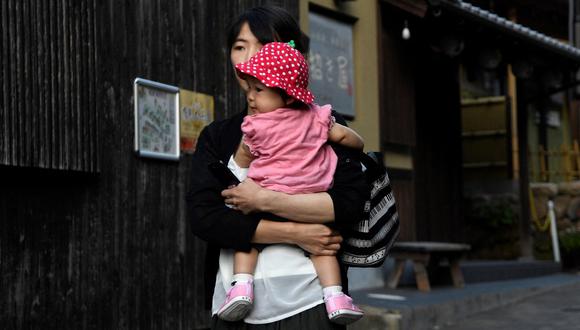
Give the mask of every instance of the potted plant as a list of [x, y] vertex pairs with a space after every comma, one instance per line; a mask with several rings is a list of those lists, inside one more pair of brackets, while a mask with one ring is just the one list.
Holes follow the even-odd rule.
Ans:
[[559, 240], [560, 248], [562, 256], [562, 264], [563, 268], [568, 269], [573, 269], [580, 268], [580, 231], [575, 228], [568, 228], [559, 234]]

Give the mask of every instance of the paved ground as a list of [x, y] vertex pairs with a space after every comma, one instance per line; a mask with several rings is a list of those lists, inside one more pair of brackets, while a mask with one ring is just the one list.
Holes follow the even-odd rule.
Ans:
[[580, 273], [559, 273], [553, 275], [505, 281], [487, 282], [468, 284], [463, 288], [443, 287], [434, 287], [430, 293], [419, 292], [413, 287], [406, 287], [398, 289], [377, 288], [357, 290], [350, 292], [354, 299], [366, 312], [364, 319], [351, 325], [348, 330], [439, 330], [528, 329], [533, 330], [564, 329], [580, 330]]
[[527, 330], [531, 329], [538, 330], [563, 330], [580, 329], [580, 285], [575, 286], [544, 293], [524, 300], [512, 305], [477, 314], [469, 317], [453, 325], [439, 327], [440, 330], [472, 330], [505, 329], [516, 330], [523, 329]]

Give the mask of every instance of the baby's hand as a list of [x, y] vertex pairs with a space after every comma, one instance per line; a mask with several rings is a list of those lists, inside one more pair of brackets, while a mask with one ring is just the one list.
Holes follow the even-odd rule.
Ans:
[[245, 168], [249, 167], [250, 164], [255, 157], [251, 154], [250, 148], [242, 141], [239, 148], [238, 149], [234, 158], [239, 167]]
[[242, 142], [242, 149], [243, 151], [247, 156], [252, 158], [253, 160], [254, 156], [252, 154], [248, 145]]

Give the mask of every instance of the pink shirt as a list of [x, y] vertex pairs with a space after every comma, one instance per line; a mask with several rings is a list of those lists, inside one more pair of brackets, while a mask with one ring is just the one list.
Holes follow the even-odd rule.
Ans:
[[281, 108], [268, 113], [263, 113], [246, 116], [241, 127], [244, 134], [244, 141], [249, 147], [255, 158], [250, 165], [248, 176], [265, 188], [291, 194], [321, 192], [327, 190], [331, 187], [338, 157], [327, 143], [329, 130], [332, 124], [330, 105], [320, 106], [312, 104], [310, 108], [305, 110]]

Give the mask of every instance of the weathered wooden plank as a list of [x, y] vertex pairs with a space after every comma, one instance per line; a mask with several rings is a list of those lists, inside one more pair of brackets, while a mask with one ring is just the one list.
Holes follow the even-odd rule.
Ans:
[[[0, 275], [0, 324], [13, 328], [62, 328], [63, 324], [72, 329], [130, 329], [143, 328], [186, 329], [207, 327], [210, 319], [204, 300], [205, 244], [191, 235], [185, 212], [184, 194], [188, 188], [190, 155], [175, 163], [138, 158], [132, 152], [133, 135], [132, 80], [139, 76], [214, 95], [217, 118], [223, 118], [240, 111], [245, 101], [230, 67], [225, 32], [230, 20], [246, 8], [265, 1], [228, 2], [199, 0], [170, 2], [159, 0], [102, 1], [88, 0], [16, 1], [1, 1], [0, 81], [0, 149]], [[282, 5], [298, 13], [297, 2], [281, 1]], [[16, 167], [26, 163], [32, 168]]]
[[[30, 67], [31, 71], [30, 76], [31, 81], [30, 106], [31, 111], [34, 115], [33, 119], [29, 121], [29, 131], [31, 135], [30, 141], [40, 141], [40, 119], [41, 118], [39, 109], [40, 97], [40, 84], [39, 73], [38, 52], [40, 48], [39, 42], [37, 24], [38, 18], [37, 13], [38, 7], [29, 1], [28, 4], [30, 12], [29, 17], [29, 21], [32, 23], [29, 25], [30, 31], [30, 39], [29, 43], [32, 50], [30, 56]], [[39, 153], [40, 145], [37, 143], [32, 143], [30, 155], [31, 157], [31, 163], [38, 164], [39, 160]], [[32, 45], [37, 45], [33, 49]]]
[[0, 147], [2, 151], [0, 154], [0, 163], [6, 163], [8, 159], [9, 142], [8, 135], [10, 122], [8, 117], [9, 101], [9, 86], [6, 82], [10, 81], [9, 66], [10, 68], [9, 41], [8, 6], [8, 2], [2, 1], [0, 4], [0, 24], [1, 30], [0, 54], [2, 55], [0, 58], [0, 81], [5, 82], [1, 84], [0, 103], [0, 127], [2, 130], [0, 133]]
[[50, 72], [50, 45], [48, 41], [50, 35], [49, 22], [49, 13], [50, 15], [49, 5], [45, 2], [40, 2], [38, 9], [41, 18], [37, 22], [40, 35], [40, 61], [39, 66], [40, 78], [40, 105], [39, 110], [41, 114], [40, 129], [41, 132], [39, 144], [40, 153], [39, 158], [39, 167], [44, 168], [49, 168], [51, 163], [50, 148], [46, 146], [50, 144], [51, 135], [50, 124]]
[[19, 60], [18, 56], [15, 56], [15, 50], [18, 55], [18, 47], [19, 41], [16, 21], [18, 20], [18, 16], [16, 8], [18, 4], [11, 3], [10, 6], [9, 23], [11, 47], [12, 54], [11, 55], [11, 88], [9, 96], [11, 100], [10, 105], [11, 115], [9, 119], [10, 123], [10, 131], [8, 136], [11, 137], [9, 153], [11, 157], [11, 160], [16, 161], [17, 157], [17, 153], [16, 152], [19, 139], [19, 132], [18, 128], [19, 122], [19, 116], [18, 101], [20, 88], [18, 84], [19, 68]]
[[[95, 118], [91, 120], [86, 107], [95, 104], [95, 78], [81, 80], [83, 73], [89, 71], [89, 64], [95, 69], [95, 61], [90, 59], [88, 55], [94, 56], [96, 50], [84, 53], [85, 44], [92, 49], [96, 45], [95, 34], [84, 35], [82, 31], [95, 22], [81, 14], [82, 8], [94, 0], [40, 2], [28, 0], [24, 1], [2, 1], [2, 84], [2, 131], [0, 143], [0, 164], [5, 165], [34, 167], [82, 171], [95, 173], [98, 169], [98, 150], [90, 147], [97, 139], [97, 129], [85, 131], [83, 125], [96, 127]], [[87, 93], [86, 89], [92, 91], [92, 97]]]
[[23, 93], [23, 98], [19, 100], [23, 111], [19, 113], [21, 122], [21, 142], [27, 152], [22, 152], [21, 157], [22, 165], [29, 166], [32, 162], [31, 156], [32, 152], [32, 144], [31, 142], [34, 138], [32, 130], [32, 123], [34, 119], [34, 114], [32, 110], [32, 102], [30, 81], [33, 81], [31, 74], [32, 68], [30, 63], [32, 54], [33, 53], [30, 40], [31, 36], [30, 25], [24, 23], [30, 21], [29, 5], [29, 1], [23, 1], [20, 3], [21, 7], [21, 32], [22, 36], [21, 43], [21, 51], [24, 55], [22, 59]]

